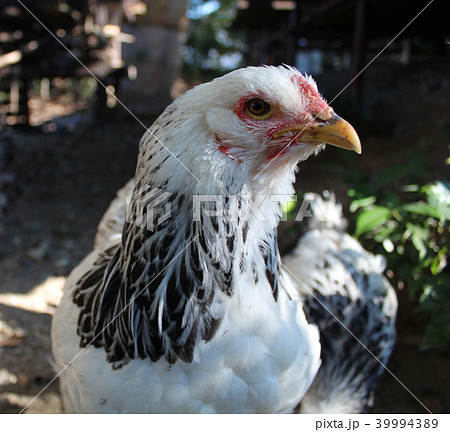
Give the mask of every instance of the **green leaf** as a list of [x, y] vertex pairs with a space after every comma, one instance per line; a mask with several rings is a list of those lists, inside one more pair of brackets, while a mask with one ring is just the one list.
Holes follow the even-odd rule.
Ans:
[[434, 258], [430, 266], [431, 273], [434, 275], [441, 273], [443, 269], [447, 266], [447, 248], [445, 245], [437, 254]]
[[410, 233], [411, 241], [419, 253], [419, 259], [422, 260], [424, 259], [427, 253], [427, 246], [426, 242], [428, 238], [429, 233], [427, 229], [422, 227], [422, 226], [410, 223], [406, 224], [407, 229]]
[[369, 206], [375, 203], [376, 201], [376, 197], [374, 196], [369, 196], [359, 199], [353, 200], [349, 207], [349, 211], [353, 213], [357, 211], [360, 208], [364, 208]]
[[379, 243], [381, 243], [385, 240], [388, 239], [393, 242], [400, 241], [402, 236], [402, 232], [399, 228], [397, 223], [392, 221], [378, 228], [374, 236], [374, 240]]
[[386, 207], [380, 206], [374, 206], [364, 210], [359, 213], [356, 221], [355, 236], [358, 236], [362, 234], [372, 230], [377, 227], [381, 225], [390, 219], [391, 215], [391, 210]]
[[400, 207], [400, 210], [405, 211], [416, 214], [426, 216], [430, 216], [439, 219], [443, 218], [444, 219], [450, 219], [450, 208], [442, 206], [440, 207], [431, 206], [431, 205], [424, 202], [415, 202], [417, 203], [406, 204]]
[[427, 185], [422, 188], [427, 196], [428, 203], [432, 206], [437, 208], [438, 210], [444, 218], [449, 219], [450, 217], [450, 182], [440, 181]]

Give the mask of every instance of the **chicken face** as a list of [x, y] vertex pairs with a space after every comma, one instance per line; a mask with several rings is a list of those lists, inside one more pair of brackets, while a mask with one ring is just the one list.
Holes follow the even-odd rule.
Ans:
[[291, 67], [281, 67], [267, 66], [238, 69], [212, 81], [198, 86], [176, 99], [157, 120], [142, 140], [137, 176], [154, 185], [163, 185], [171, 191], [175, 191], [181, 182], [198, 181], [191, 184], [196, 193], [211, 193], [221, 191], [223, 184], [240, 191], [244, 185], [261, 193], [290, 193], [297, 164], [322, 149], [329, 144], [361, 153], [360, 140], [350, 124], [336, 115], [332, 109], [319, 94], [314, 80]]
[[[320, 95], [312, 78], [303, 76], [295, 68], [279, 67], [259, 67], [238, 70], [216, 80], [199, 88], [205, 91], [204, 106], [209, 106], [205, 115], [208, 128], [213, 136], [216, 150], [235, 163], [250, 164], [253, 172], [260, 171], [272, 163], [274, 167], [286, 166], [290, 168], [328, 144], [347, 149], [361, 153], [360, 141], [354, 129], [349, 123], [337, 116]], [[207, 89], [214, 93], [215, 100], [208, 100]]]

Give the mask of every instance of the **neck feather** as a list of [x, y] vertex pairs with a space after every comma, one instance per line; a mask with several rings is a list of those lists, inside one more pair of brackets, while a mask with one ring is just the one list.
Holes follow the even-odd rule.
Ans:
[[[86, 280], [93, 284], [88, 274], [73, 299], [81, 308], [79, 331], [82, 347], [95, 340], [94, 346], [103, 346], [111, 363], [117, 367], [131, 358], [149, 358], [153, 362], [164, 356], [170, 363], [180, 359], [189, 363], [193, 360], [195, 346], [201, 340], [210, 340], [214, 335], [226, 311], [227, 299], [235, 294], [235, 290], [243, 287], [235, 281], [244, 274], [251, 273], [255, 284], [259, 281], [267, 281], [258, 285], [277, 301], [280, 268], [276, 231], [280, 213], [279, 204], [268, 195], [256, 195], [255, 188], [237, 182], [235, 176], [216, 174], [213, 182], [195, 181], [182, 167], [173, 170], [174, 162], [164, 149], [157, 151], [148, 146], [142, 146], [137, 171], [136, 181], [126, 216], [121, 245], [109, 251], [97, 270], [98, 277], [93, 289], [88, 288]], [[185, 178], [184, 188], [180, 191], [180, 176]], [[97, 338], [95, 334], [112, 322]], [[126, 312], [113, 319], [125, 307]]]

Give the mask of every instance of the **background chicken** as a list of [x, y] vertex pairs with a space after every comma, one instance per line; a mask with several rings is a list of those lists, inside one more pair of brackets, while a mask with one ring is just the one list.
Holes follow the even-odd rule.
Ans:
[[289, 274], [294, 277], [303, 300], [303, 308], [308, 321], [316, 324], [320, 330], [321, 352], [321, 367], [312, 385], [301, 402], [300, 413], [355, 413], [366, 412], [374, 403], [376, 384], [390, 357], [395, 341], [395, 321], [397, 310], [397, 299], [394, 289], [383, 275], [385, 264], [383, 257], [370, 254], [353, 238], [345, 232], [347, 224], [343, 217], [341, 204], [336, 203], [334, 195], [325, 192], [323, 197], [316, 194], [307, 194], [304, 199], [309, 202], [313, 217], [305, 219], [304, 233], [294, 251], [282, 260]]

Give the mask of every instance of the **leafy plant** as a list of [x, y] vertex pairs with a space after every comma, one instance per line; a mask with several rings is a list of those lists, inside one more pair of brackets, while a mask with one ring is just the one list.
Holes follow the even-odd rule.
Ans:
[[[418, 312], [427, 318], [428, 322], [423, 343], [424, 348], [444, 346], [450, 342], [450, 277], [448, 273], [447, 258], [450, 245], [449, 227], [450, 211], [450, 183], [438, 181], [424, 186], [414, 185], [404, 186], [396, 193], [385, 191], [379, 195], [367, 193], [367, 188], [353, 189], [348, 192], [352, 200], [349, 210], [356, 215], [354, 235], [376, 253], [383, 253], [387, 258], [391, 276], [400, 287], [405, 286], [411, 297], [418, 300], [419, 305]], [[384, 177], [391, 177], [388, 172]]]

